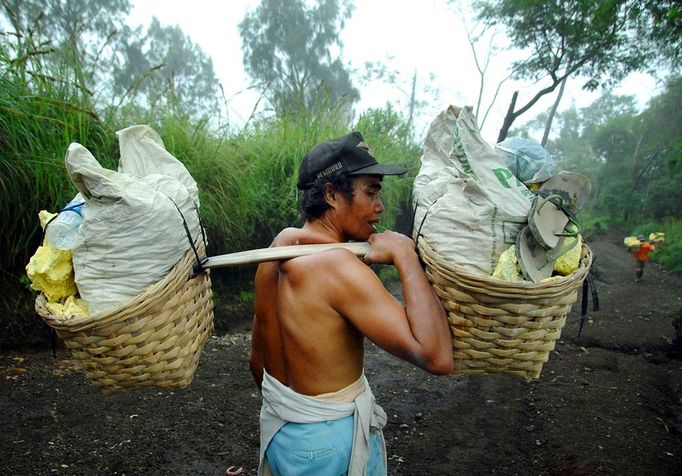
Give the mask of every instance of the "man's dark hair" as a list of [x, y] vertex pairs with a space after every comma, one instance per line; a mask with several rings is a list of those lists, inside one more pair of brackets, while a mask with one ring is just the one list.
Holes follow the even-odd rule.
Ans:
[[321, 218], [330, 207], [325, 200], [325, 187], [327, 183], [351, 202], [354, 196], [353, 181], [354, 177], [350, 176], [344, 171], [340, 170], [326, 176], [317, 178], [314, 183], [304, 190], [299, 192], [299, 202], [304, 221]]

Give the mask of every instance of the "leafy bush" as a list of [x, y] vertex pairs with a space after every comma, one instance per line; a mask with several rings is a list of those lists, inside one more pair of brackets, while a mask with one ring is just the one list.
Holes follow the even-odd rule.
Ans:
[[663, 245], [659, 246], [652, 257], [654, 259], [667, 269], [682, 273], [682, 219], [668, 219], [662, 223], [659, 227], [650, 231], [661, 231], [665, 233], [666, 239]]

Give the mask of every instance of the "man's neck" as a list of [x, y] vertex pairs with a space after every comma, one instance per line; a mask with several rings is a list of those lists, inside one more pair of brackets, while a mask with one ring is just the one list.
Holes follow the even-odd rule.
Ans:
[[327, 242], [331, 243], [348, 241], [340, 230], [335, 226], [331, 220], [326, 219], [326, 216], [321, 218], [308, 221], [303, 225], [303, 230], [312, 234], [319, 236], [321, 242]]

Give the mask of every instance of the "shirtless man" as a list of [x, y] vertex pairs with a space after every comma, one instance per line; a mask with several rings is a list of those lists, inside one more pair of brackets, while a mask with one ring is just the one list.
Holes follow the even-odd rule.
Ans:
[[[363, 345], [365, 337], [383, 349], [433, 374], [448, 374], [453, 368], [452, 344], [444, 310], [422, 270], [413, 241], [406, 236], [389, 231], [377, 234], [375, 226], [384, 209], [379, 196], [383, 175], [403, 175], [405, 168], [379, 165], [358, 132], [318, 144], [305, 157], [300, 168], [298, 184], [305, 223], [302, 228], [287, 228], [276, 237], [271, 246], [354, 241], [370, 241], [371, 249], [361, 261], [348, 250], [336, 249], [279, 263], [264, 263], [259, 266], [255, 280], [255, 313], [249, 366], [263, 395], [261, 414], [261, 455], [259, 474], [359, 475], [364, 474], [386, 474], [386, 458], [382, 430], [387, 417], [375, 401], [363, 370]], [[397, 267], [403, 289], [404, 307], [384, 287], [370, 268], [370, 264], [391, 264]]]

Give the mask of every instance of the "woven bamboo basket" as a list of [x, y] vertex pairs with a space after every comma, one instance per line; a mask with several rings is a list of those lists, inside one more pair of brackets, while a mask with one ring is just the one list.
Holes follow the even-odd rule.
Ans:
[[[193, 379], [203, 348], [213, 329], [213, 309], [211, 283], [208, 269], [202, 275], [193, 273], [197, 255], [190, 249], [162, 280], [150, 286], [129, 301], [108, 312], [77, 318], [66, 318], [49, 314], [45, 306], [46, 300], [42, 294], [36, 298], [35, 309], [44, 321], [55, 330], [75, 358], [79, 360], [92, 382], [106, 393], [122, 392], [144, 387], [182, 387], [188, 385]], [[199, 254], [204, 254], [204, 244], [200, 243], [197, 250]]]
[[592, 252], [583, 242], [581, 261], [577, 271], [567, 277], [557, 277], [538, 283], [515, 283], [491, 277], [469, 273], [444, 259], [420, 236], [418, 242], [419, 253], [426, 264], [426, 274], [446, 310], [453, 340], [455, 366], [453, 374], [487, 374], [510, 373], [531, 378], [539, 378], [543, 366], [561, 335], [567, 316], [576, 300], [578, 291], [587, 275], [592, 261]]

